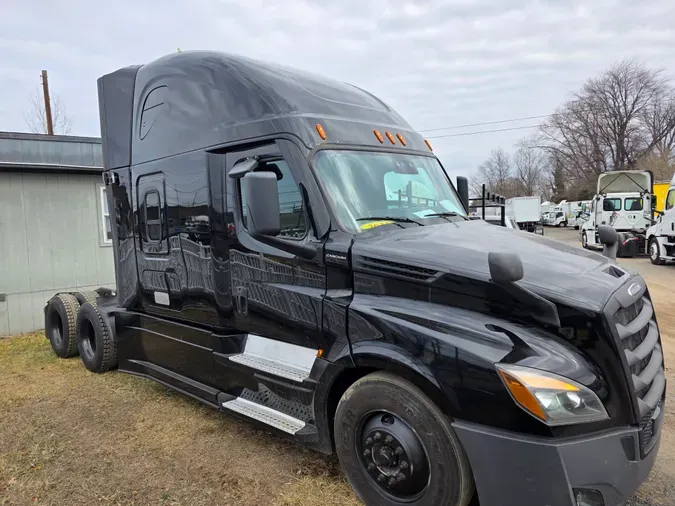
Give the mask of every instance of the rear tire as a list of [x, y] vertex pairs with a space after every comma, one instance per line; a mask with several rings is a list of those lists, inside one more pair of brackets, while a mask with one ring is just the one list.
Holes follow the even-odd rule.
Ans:
[[338, 405], [334, 424], [336, 449], [344, 472], [353, 489], [365, 504], [387, 506], [404, 505], [413, 506], [432, 505], [465, 506], [469, 504], [475, 489], [472, 473], [465, 453], [447, 418], [433, 402], [416, 386], [390, 373], [378, 372], [367, 375], [356, 382], [345, 392]]
[[77, 319], [77, 345], [82, 361], [87, 369], [96, 373], [103, 373], [117, 366], [117, 351], [111, 330], [98, 308], [89, 303], [85, 303], [81, 307]]
[[78, 301], [80, 305], [87, 303], [89, 303], [96, 307], [97, 305], [97, 299], [99, 296], [97, 292], [93, 291], [89, 291], [85, 292], [76, 292], [75, 297]]
[[61, 358], [69, 358], [77, 355], [78, 351], [76, 341], [76, 321], [79, 309], [79, 303], [72, 295], [65, 293], [56, 295], [49, 300], [45, 314], [45, 332], [56, 355]]
[[656, 238], [652, 237], [649, 241], [649, 253], [650, 259], [652, 264], [657, 265], [662, 265], [666, 262], [660, 257], [660, 247]]

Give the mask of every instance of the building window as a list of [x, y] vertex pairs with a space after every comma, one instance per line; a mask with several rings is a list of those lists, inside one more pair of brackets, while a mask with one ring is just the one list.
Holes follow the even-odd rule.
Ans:
[[101, 210], [102, 228], [102, 232], [103, 242], [106, 244], [111, 244], [113, 236], [112, 235], [111, 219], [109, 211], [107, 196], [107, 188], [103, 186], [100, 188]]

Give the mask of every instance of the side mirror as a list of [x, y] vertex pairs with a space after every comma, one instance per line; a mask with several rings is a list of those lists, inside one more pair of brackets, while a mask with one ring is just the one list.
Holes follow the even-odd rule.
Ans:
[[466, 212], [468, 213], [469, 209], [468, 181], [466, 177], [461, 176], [457, 176], [457, 192]]
[[600, 243], [604, 244], [603, 251], [603, 255], [615, 261], [618, 250], [618, 233], [614, 228], [607, 225], [598, 225], [598, 235]]
[[657, 196], [654, 194], [652, 194], [651, 197], [651, 206], [652, 210], [655, 210], [657, 205]]
[[513, 253], [493, 252], [488, 252], [488, 264], [492, 282], [500, 285], [513, 283], [523, 278], [524, 272], [522, 261], [518, 255]]
[[252, 237], [259, 239], [263, 236], [276, 237], [280, 232], [281, 227], [280, 220], [280, 208], [276, 174], [272, 172], [247, 172], [242, 179], [245, 193], [247, 212], [247, 228]]

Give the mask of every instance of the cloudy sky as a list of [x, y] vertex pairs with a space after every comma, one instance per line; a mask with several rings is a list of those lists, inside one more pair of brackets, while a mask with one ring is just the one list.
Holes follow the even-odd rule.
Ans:
[[457, 126], [549, 114], [587, 79], [623, 57], [637, 57], [652, 67], [662, 68], [675, 75], [675, 2], [671, 0], [520, 0], [370, 0], [335, 0], [327, 2], [307, 0], [186, 0], [93, 2], [89, 0], [0, 0], [0, 131], [25, 131], [25, 115], [30, 109], [29, 97], [40, 83], [40, 70], [47, 69], [52, 90], [66, 104], [74, 135], [99, 136], [96, 79], [103, 74], [130, 64], [143, 63], [180, 48], [222, 50], [290, 65], [352, 83], [372, 91], [398, 110], [416, 129], [425, 131], [443, 162], [453, 173], [472, 173], [491, 148], [501, 146], [510, 149], [514, 142], [532, 130], [524, 129], [496, 132], [477, 132], [534, 125], [535, 120], [462, 127]]

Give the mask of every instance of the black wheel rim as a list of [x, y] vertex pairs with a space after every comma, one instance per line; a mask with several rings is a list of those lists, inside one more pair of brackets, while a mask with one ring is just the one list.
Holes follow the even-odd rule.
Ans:
[[416, 432], [404, 421], [394, 414], [383, 411], [371, 412], [363, 417], [357, 441], [357, 449], [363, 466], [370, 478], [383, 493], [399, 502], [412, 502], [417, 500], [425, 493], [430, 481], [430, 466], [428, 456], [423, 444]]
[[89, 359], [95, 358], [96, 344], [95, 334], [93, 326], [90, 322], [85, 320], [82, 324], [81, 332], [80, 336], [81, 342], [81, 353], [85, 355]]
[[56, 347], [60, 347], [63, 343], [63, 322], [58, 312], [53, 310], [50, 320], [50, 324], [51, 339], [53, 343]]

